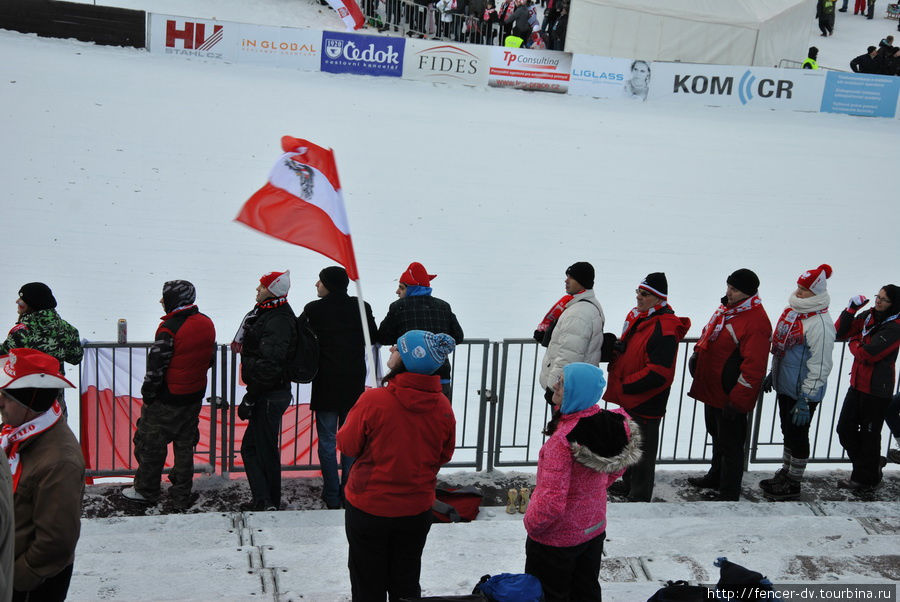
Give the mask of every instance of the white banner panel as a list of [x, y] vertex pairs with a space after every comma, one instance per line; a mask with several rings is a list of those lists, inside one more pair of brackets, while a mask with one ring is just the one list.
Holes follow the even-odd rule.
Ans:
[[148, 49], [153, 53], [164, 53], [168, 55], [228, 61], [235, 61], [241, 24], [236, 23], [156, 14], [150, 13], [150, 34], [147, 41]]
[[320, 30], [241, 24], [236, 38], [237, 50], [235, 54], [240, 62], [311, 71], [318, 71], [320, 66], [320, 54], [322, 35]]
[[488, 75], [490, 63], [490, 47], [467, 44], [457, 44], [435, 40], [407, 39], [406, 44], [402, 77], [406, 79], [424, 81], [477, 86], [486, 86], [488, 82]]
[[629, 78], [632, 61], [631, 59], [604, 57], [581, 54], [574, 54], [572, 60], [572, 73], [569, 84], [568, 94], [588, 96], [596, 98], [625, 98], [631, 95], [626, 95], [625, 83]]
[[491, 55], [490, 72], [488, 84], [493, 87], [510, 87], [518, 89], [563, 93], [567, 92], [571, 71], [572, 55], [566, 52], [502, 47], [491, 47]]
[[649, 98], [652, 102], [669, 101], [711, 106], [743, 106], [748, 108], [781, 109], [818, 112], [820, 108], [826, 74], [823, 70], [784, 69], [760, 67], [724, 66], [653, 62], [652, 67]]

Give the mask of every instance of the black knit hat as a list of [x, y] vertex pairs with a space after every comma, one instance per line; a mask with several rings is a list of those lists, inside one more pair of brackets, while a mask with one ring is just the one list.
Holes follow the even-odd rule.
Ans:
[[349, 284], [349, 279], [345, 269], [338, 266], [330, 266], [320, 271], [319, 275], [319, 279], [329, 292], [346, 292]]
[[577, 262], [568, 267], [565, 273], [587, 289], [593, 289], [594, 285], [595, 271], [593, 266], [587, 262]]
[[46, 284], [39, 282], [32, 282], [22, 286], [19, 292], [19, 297], [27, 304], [30, 309], [35, 310], [51, 309], [57, 307], [57, 302], [53, 295], [51, 290]]
[[639, 288], [648, 292], [661, 299], [666, 300], [668, 292], [667, 285], [667, 280], [665, 274], [661, 272], [657, 272], [646, 275], [648, 276], [640, 283]]
[[882, 287], [890, 301], [892, 310], [898, 308], [897, 302], [900, 302], [900, 287], [892, 284], [888, 284]]
[[757, 293], [760, 282], [756, 274], [752, 271], [745, 268], [741, 268], [732, 273], [727, 279], [727, 284], [744, 293], [751, 296]]

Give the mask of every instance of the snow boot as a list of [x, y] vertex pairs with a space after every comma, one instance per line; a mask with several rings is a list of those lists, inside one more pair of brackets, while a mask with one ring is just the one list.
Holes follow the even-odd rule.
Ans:
[[889, 461], [893, 463], [900, 464], [900, 448], [894, 448], [889, 450], [886, 457]]
[[769, 479], [761, 480], [759, 484], [760, 488], [766, 493], [771, 493], [774, 487], [779, 486], [788, 479], [788, 469], [782, 468], [777, 471], [773, 477]]
[[766, 488], [762, 488], [769, 499], [781, 501], [799, 499], [801, 495], [801, 490], [800, 481], [786, 476], [778, 481], [772, 479], [773, 483]]
[[126, 487], [121, 491], [121, 495], [127, 499], [131, 501], [136, 502], [143, 504], [153, 504], [156, 502], [146, 497], [140, 493], [133, 487]]
[[506, 512], [509, 514], [515, 514], [517, 511], [518, 493], [517, 489], [512, 488], [508, 490], [508, 503], [506, 507]]
[[718, 481], [708, 473], [700, 477], [689, 477], [687, 480], [689, 484], [695, 487], [709, 489], [718, 489], [719, 485]]
[[530, 499], [530, 490], [527, 488], [521, 488], [519, 491], [518, 504], [517, 508], [519, 513], [523, 514], [526, 512]]

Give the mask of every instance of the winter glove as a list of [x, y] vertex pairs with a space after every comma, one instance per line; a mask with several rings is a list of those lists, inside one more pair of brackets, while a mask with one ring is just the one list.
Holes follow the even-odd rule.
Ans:
[[551, 405], [553, 405], [553, 397], [554, 393], [553, 389], [549, 387], [545, 389], [544, 397], [547, 403]]
[[869, 301], [869, 299], [863, 295], [857, 295], [852, 297], [849, 301], [846, 311], [851, 314], [855, 314], [858, 310], [866, 305]]
[[249, 420], [253, 412], [255, 400], [248, 392], [244, 396], [237, 410], [238, 417], [242, 420]]
[[762, 382], [762, 390], [766, 393], [770, 393], [773, 389], [773, 376], [772, 372], [769, 372]]
[[688, 361], [688, 369], [691, 376], [694, 378], [697, 361], [697, 354], [695, 351], [691, 356]]
[[535, 330], [533, 334], [533, 339], [538, 343], [542, 343], [544, 336], [544, 332], [546, 331], [540, 330]]
[[807, 399], [801, 397], [795, 404], [791, 411], [792, 419], [793, 424], [797, 426], [805, 426], [809, 424], [811, 420], [811, 413]]

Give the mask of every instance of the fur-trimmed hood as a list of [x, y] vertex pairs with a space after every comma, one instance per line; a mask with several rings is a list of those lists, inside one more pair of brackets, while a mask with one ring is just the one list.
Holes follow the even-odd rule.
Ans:
[[[621, 471], [637, 463], [641, 457], [641, 446], [642, 438], [639, 426], [629, 418], [625, 417], [623, 425], [626, 431], [627, 442], [617, 454], [610, 456], [602, 456], [591, 449], [588, 442], [581, 437], [571, 440], [570, 433], [569, 444], [574, 460], [587, 467], [601, 473], [613, 473]], [[593, 416], [599, 416], [599, 412]], [[580, 423], [585, 419], [581, 418]]]

